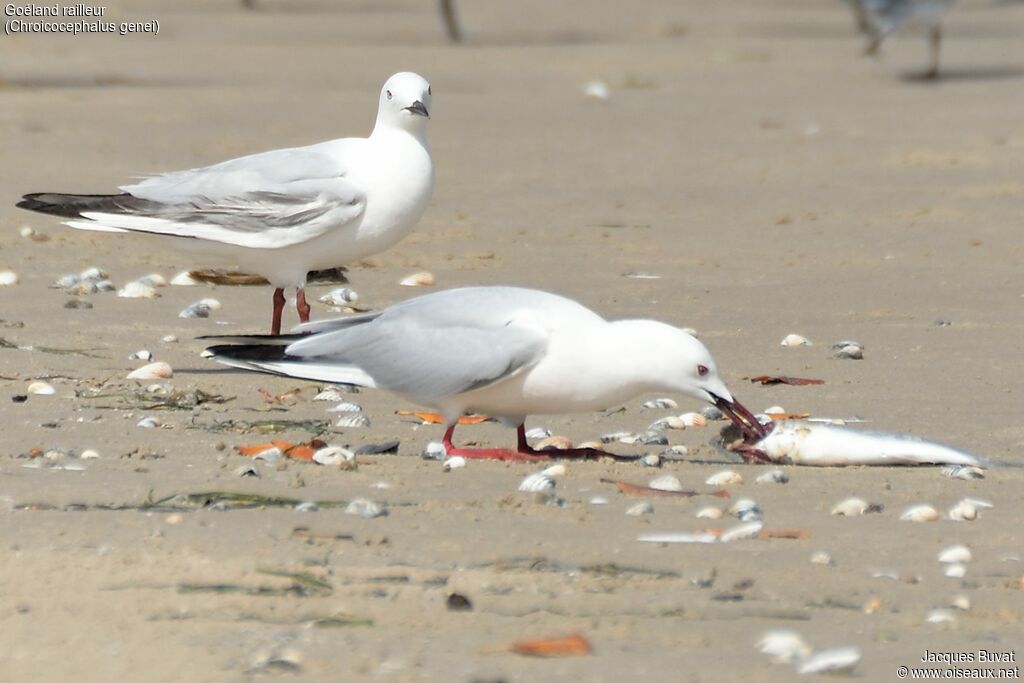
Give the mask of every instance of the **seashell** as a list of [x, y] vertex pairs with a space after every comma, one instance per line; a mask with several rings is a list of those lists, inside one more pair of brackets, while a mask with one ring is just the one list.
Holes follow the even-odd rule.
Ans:
[[61, 277], [52, 284], [51, 288], [69, 289], [80, 282], [81, 280], [80, 276], [76, 274], [69, 274]]
[[830, 566], [834, 564], [834, 561], [831, 555], [825, 551], [817, 551], [811, 555], [810, 562], [813, 564], [826, 565]]
[[535, 427], [525, 431], [525, 436], [529, 439], [541, 439], [549, 437], [553, 434], [549, 429], [542, 427]]
[[763, 634], [756, 645], [759, 651], [771, 657], [778, 663], [791, 663], [803, 660], [811, 655], [812, 650], [800, 634], [794, 631], [781, 629], [769, 631]]
[[724, 514], [721, 508], [710, 506], [706, 506], [697, 511], [696, 516], [697, 518], [706, 519], [720, 519]]
[[34, 229], [30, 226], [26, 225], [19, 228], [19, 235], [24, 238], [30, 238], [36, 234]]
[[343, 390], [333, 387], [326, 387], [317, 394], [313, 399], [316, 401], [326, 401], [339, 402], [347, 400], [345, 397], [345, 393]]
[[800, 335], [791, 333], [784, 337], [780, 345], [786, 347], [812, 346], [812, 343], [806, 338]]
[[690, 453], [685, 445], [672, 445], [662, 453], [662, 457], [668, 460], [681, 460]]
[[84, 296], [97, 293], [99, 290], [97, 283], [90, 281], [81, 281], [68, 289], [68, 293], [74, 296]]
[[142, 428], [157, 428], [161, 426], [162, 422], [158, 417], [152, 416], [142, 418], [137, 424], [137, 427]]
[[850, 346], [855, 346], [863, 349], [864, 345], [857, 341], [853, 340], [841, 340], [833, 344], [831, 348], [834, 350], [839, 350], [845, 347]]
[[85, 310], [93, 308], [93, 304], [87, 301], [79, 299], [71, 299], [64, 304], [63, 308], [68, 309], [76, 310], [80, 309]]
[[604, 101], [608, 100], [610, 96], [610, 90], [608, 86], [605, 82], [599, 80], [595, 80], [584, 83], [583, 90], [583, 94], [589, 98]]
[[645, 454], [640, 460], [641, 465], [646, 466], [644, 467], [660, 468], [662, 464], [662, 459], [660, 455], [656, 454]]
[[341, 416], [333, 427], [338, 428], [362, 428], [371, 426], [370, 419], [361, 413], [351, 413]]
[[660, 398], [651, 400], [641, 403], [641, 410], [654, 409], [675, 409], [679, 406], [676, 401], [670, 398]]
[[212, 311], [218, 310], [223, 307], [217, 299], [207, 298], [193, 303], [181, 311], [178, 316], [179, 318], [192, 319], [204, 319], [209, 317]]
[[934, 609], [929, 612], [926, 617], [926, 622], [932, 624], [955, 624], [957, 620], [955, 614], [951, 611], [947, 609]]
[[443, 464], [443, 471], [448, 472], [454, 469], [466, 468], [467, 464], [467, 460], [461, 456], [454, 456], [445, 460]]
[[322, 447], [313, 453], [312, 460], [318, 464], [332, 466], [355, 461], [355, 454], [351, 451], [345, 448], [334, 446]]
[[295, 511], [308, 513], [313, 512], [317, 512], [319, 508], [314, 501], [305, 501], [297, 504], [294, 508]]
[[19, 276], [14, 271], [6, 270], [4, 271], [0, 271], [0, 286], [12, 286], [19, 283]]
[[181, 271], [172, 278], [169, 284], [173, 286], [194, 286], [199, 284], [199, 281], [193, 279], [188, 271]]
[[49, 383], [42, 381], [34, 381], [28, 385], [26, 390], [28, 394], [37, 395], [52, 395], [56, 394], [56, 389]]
[[758, 504], [750, 498], [743, 498], [734, 502], [728, 510], [729, 513], [745, 521], [754, 521], [760, 518], [761, 510]]
[[536, 443], [534, 447], [537, 450], [567, 450], [573, 447], [572, 441], [566, 437], [557, 435], [544, 438]]
[[904, 521], [921, 522], [932, 522], [939, 519], [939, 514], [935, 508], [930, 505], [924, 504], [919, 504], [906, 509], [900, 516], [900, 520]]
[[629, 438], [635, 438], [635, 436], [632, 432], [622, 431], [602, 435], [600, 438], [602, 445]]
[[971, 602], [969, 597], [961, 594], [952, 597], [950, 604], [951, 606], [962, 611], [969, 611], [971, 606]]
[[80, 459], [97, 459], [101, 457], [97, 450], [91, 449], [85, 449], [79, 456]]
[[668, 446], [668, 440], [665, 435], [655, 431], [648, 431], [646, 432], [635, 435], [634, 439], [628, 443], [633, 443], [648, 446]]
[[533, 473], [525, 477], [520, 483], [518, 487], [518, 491], [529, 492], [548, 492], [554, 490], [556, 485], [554, 478], [541, 472]]
[[166, 335], [160, 339], [161, 343], [177, 343], [179, 338], [175, 335]]
[[862, 656], [860, 650], [855, 647], [840, 647], [820, 651], [807, 657], [797, 665], [797, 670], [800, 674], [835, 673], [850, 673], [860, 661]]
[[646, 501], [641, 501], [629, 506], [624, 513], [631, 516], [642, 516], [648, 514], [653, 514], [654, 508], [652, 504]]
[[544, 469], [541, 473], [545, 475], [553, 478], [554, 477], [564, 476], [567, 472], [567, 467], [563, 464], [555, 464]]
[[361, 406], [351, 401], [343, 400], [328, 408], [327, 412], [357, 413], [362, 412]]
[[762, 521], [754, 521], [739, 524], [724, 531], [719, 538], [719, 542], [726, 543], [754, 538], [758, 536], [763, 527]]
[[678, 416], [686, 427], [705, 427], [708, 423], [708, 418], [699, 413], [693, 412], [687, 412]]
[[771, 417], [785, 415], [786, 411], [783, 407], [777, 405], [764, 409], [763, 413]]
[[323, 296], [319, 297], [318, 301], [334, 306], [345, 306], [356, 303], [359, 299], [359, 295], [355, 290], [348, 287], [342, 287], [333, 290]]
[[51, 448], [44, 453], [42, 457], [47, 460], [55, 461], [56, 460], [62, 460], [71, 456], [72, 454], [70, 450], [59, 448]]
[[128, 282], [122, 289], [117, 292], [117, 296], [121, 298], [145, 298], [150, 299], [159, 297], [158, 293], [153, 285], [139, 281]]
[[882, 606], [882, 602], [880, 598], [876, 596], [872, 596], [864, 605], [863, 610], [865, 614], [873, 614], [879, 611]]
[[661, 430], [670, 429], [681, 430], [686, 428], [685, 422], [678, 416], [669, 416], [660, 418], [649, 425], [648, 430]]
[[428, 442], [421, 453], [421, 458], [429, 460], [439, 460], [444, 459], [447, 455], [446, 449], [442, 443], [438, 442]]
[[709, 421], [716, 421], [725, 419], [725, 417], [721, 410], [714, 406], [707, 406], [701, 409], [700, 414], [704, 416]]
[[662, 491], [675, 492], [684, 491], [683, 486], [679, 479], [673, 475], [667, 474], [653, 478], [648, 484], [649, 488]]
[[661, 279], [662, 275], [648, 272], [632, 271], [623, 274], [624, 277], [632, 279], [651, 280]]
[[756, 478], [754, 484], [760, 484], [773, 483], [784, 484], [789, 482], [789, 475], [779, 469], [775, 469], [763, 473]]
[[955, 504], [947, 513], [949, 518], [954, 521], [974, 521], [978, 516], [979, 512], [977, 507], [965, 499]]
[[79, 275], [80, 280], [99, 282], [97, 281], [109, 279], [109, 274], [101, 268], [93, 266], [83, 271]]
[[157, 272], [138, 278], [137, 282], [150, 285], [151, 287], [158, 288], [167, 286], [167, 281], [165, 277]]
[[248, 477], [260, 478], [260, 472], [256, 467], [250, 464], [239, 466], [233, 471], [234, 475], [241, 478]]
[[859, 360], [863, 359], [863, 347], [857, 344], [850, 343], [839, 347], [839, 348], [833, 352], [833, 357], [839, 359], [848, 359]]
[[254, 460], [261, 460], [270, 465], [274, 465], [281, 461], [284, 457], [284, 453], [277, 447], [271, 447], [258, 453], [253, 456]]
[[109, 280], [102, 280], [95, 283], [96, 291], [102, 292], [115, 291], [117, 288], [113, 282]]
[[435, 285], [435, 277], [429, 272], [424, 271], [412, 274], [402, 279], [399, 283], [399, 285], [408, 287], [431, 286]]
[[136, 360], [149, 361], [152, 359], [152, 355], [150, 351], [143, 349], [128, 356], [128, 360]]
[[944, 574], [946, 577], [959, 579], [964, 577], [966, 575], [967, 569], [966, 565], [959, 563], [950, 563], [945, 567]]
[[170, 365], [165, 362], [154, 362], [138, 368], [127, 375], [127, 379], [151, 380], [156, 379], [169, 379], [173, 377], [173, 371]]
[[969, 548], [964, 545], [958, 544], [949, 546], [939, 552], [937, 558], [940, 563], [965, 563], [972, 561], [972, 554]]
[[743, 477], [738, 473], [731, 470], [724, 470], [710, 476], [705, 480], [705, 484], [711, 486], [722, 486], [743, 484]]
[[584, 449], [589, 449], [600, 450], [604, 444], [600, 440], [587, 440], [578, 444], [577, 448]]
[[356, 498], [349, 503], [343, 511], [347, 514], [356, 515], [365, 518], [374, 518], [387, 515], [387, 511], [386, 506], [364, 498]]
[[860, 498], [852, 497], [839, 502], [831, 511], [831, 515], [848, 516], [856, 516], [865, 514], [869, 504]]
[[602, 496], [594, 496], [588, 501], [592, 505], [606, 505], [610, 502], [606, 497]]
[[956, 465], [942, 467], [942, 474], [950, 478], [967, 480], [976, 479], [981, 479], [985, 478], [985, 473], [983, 469], [974, 466]]

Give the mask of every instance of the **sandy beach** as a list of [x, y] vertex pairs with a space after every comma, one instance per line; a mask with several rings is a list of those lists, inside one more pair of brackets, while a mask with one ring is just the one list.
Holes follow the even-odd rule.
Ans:
[[[158, 35], [0, 35], [0, 269], [17, 272], [19, 282], [0, 291], [0, 681], [501, 681], [792, 681], [800, 676], [754, 647], [767, 630], [793, 629], [814, 648], [859, 647], [854, 681], [889, 681], [929, 652], [1024, 652], [1024, 547], [1021, 536], [1024, 295], [1024, 4], [962, 0], [946, 16], [942, 78], [926, 82], [927, 43], [921, 35], [898, 35], [871, 60], [844, 4], [825, 0], [593, 2], [462, 2], [463, 45], [447, 43], [433, 1], [257, 0], [254, 11], [227, 0], [108, 0], [106, 20], [161, 23]], [[26, 191], [106, 192], [141, 175], [200, 166], [243, 154], [369, 132], [382, 80], [398, 70], [414, 70], [432, 81], [434, 103], [429, 138], [437, 173], [435, 197], [415, 232], [391, 250], [347, 267], [361, 305], [375, 310], [428, 290], [398, 286], [410, 272], [431, 271], [439, 288], [487, 284], [527, 285], [567, 295], [611, 318], [650, 317], [699, 332], [736, 397], [756, 412], [777, 404], [793, 413], [863, 419], [869, 428], [920, 435], [982, 455], [994, 465], [981, 480], [950, 479], [937, 468], [785, 468], [788, 484], [754, 484], [766, 467], [745, 464], [716, 445], [723, 422], [664, 433], [689, 454], [658, 469], [620, 462], [568, 462], [551, 506], [516, 488], [538, 465], [479, 461], [449, 472], [420, 453], [443, 429], [395, 412], [419, 409], [387, 393], [364, 390], [346, 397], [360, 405], [371, 426], [334, 430], [330, 403], [312, 400], [322, 384], [230, 371], [200, 357], [200, 335], [267, 331], [270, 287], [163, 287], [156, 299], [123, 299], [109, 291], [78, 297], [92, 308], [68, 309], [69, 293], [49, 286], [59, 277], [97, 265], [119, 286], [153, 272], [171, 276], [202, 264], [141, 237], [78, 232], [13, 206]], [[768, 530], [801, 530], [804, 537], [677, 545], [641, 543], [639, 534], [729, 528], [736, 518], [698, 519], [697, 509], [756, 499]], [[528, 421], [579, 443], [704, 406], [677, 396], [678, 410], [641, 410], [645, 396], [599, 414], [536, 416]], [[356, 449], [398, 440], [397, 452], [358, 455], [354, 470], [291, 460], [269, 465], [235, 454], [234, 445], [314, 439]], [[730, 498], [627, 497], [601, 478], [644, 484], [663, 473], [704, 494], [706, 477], [727, 468], [743, 475]], [[163, 390], [200, 401], [167, 410], [126, 374], [142, 364], [127, 357], [142, 348], [175, 369]], [[589, 655], [543, 658], [510, 653], [514, 641], [582, 634], [594, 649]], [[900, 522], [906, 507], [927, 502], [943, 513], [966, 496], [991, 502], [976, 521]], [[512, 446], [514, 432], [489, 422], [456, 431], [465, 444]], [[966, 544], [974, 555], [962, 577], [949, 578], [935, 556], [952, 544]], [[852, 495], [884, 508], [856, 518], [829, 515], [834, 504]], [[764, 373], [824, 379], [816, 386], [758, 386], [747, 379]], [[223, 303], [208, 319], [179, 319], [178, 311], [207, 296]], [[385, 504], [389, 514], [369, 520], [343, 511], [357, 497]], [[864, 344], [864, 360], [835, 360], [830, 346], [848, 338]], [[236, 508], [224, 492], [266, 497], [261, 504]], [[612, 443], [619, 453], [659, 453], [666, 447]], [[56, 394], [23, 396], [36, 379], [53, 384]], [[810, 338], [810, 347], [780, 347], [789, 332]], [[607, 84], [607, 100], [583, 94], [592, 80]], [[448, 609], [452, 593], [469, 598], [471, 610]], [[275, 396], [300, 387], [298, 394], [270, 404], [258, 389]], [[624, 514], [645, 499], [653, 514]], [[314, 319], [336, 315], [314, 301]], [[315, 285], [311, 301], [337, 285]], [[154, 415], [161, 427], [136, 426]]]

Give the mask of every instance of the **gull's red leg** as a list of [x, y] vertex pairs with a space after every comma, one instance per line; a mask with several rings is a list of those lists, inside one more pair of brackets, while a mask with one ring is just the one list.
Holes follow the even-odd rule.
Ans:
[[[466, 458], [487, 459], [494, 459], [506, 461], [531, 462], [538, 461], [547, 461], [551, 459], [551, 454], [538, 452], [531, 449], [526, 452], [507, 449], [487, 448], [458, 448], [452, 442], [452, 438], [456, 424], [450, 424], [447, 428], [442, 441], [448, 456], [461, 456]], [[521, 443], [525, 440], [524, 427], [520, 424], [519, 431], [521, 438]]]
[[296, 308], [301, 323], [309, 322], [310, 318], [311, 307], [309, 305], [306, 301], [304, 289], [305, 288], [299, 287], [296, 292]]
[[285, 299], [284, 290], [281, 288], [276, 288], [274, 292], [272, 300], [273, 304], [273, 313], [271, 334], [275, 336], [280, 335], [281, 331], [281, 323]]

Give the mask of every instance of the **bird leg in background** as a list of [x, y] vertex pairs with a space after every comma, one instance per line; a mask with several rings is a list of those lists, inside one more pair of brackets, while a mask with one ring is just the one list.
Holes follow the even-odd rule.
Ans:
[[298, 287], [296, 293], [296, 308], [301, 323], [309, 322], [310, 316], [311, 308], [307, 302], [305, 296], [304, 288]]
[[454, 43], [460, 43], [462, 38], [456, 15], [454, 4], [454, 0], [440, 0], [439, 8], [441, 15], [449, 40]]
[[276, 288], [272, 297], [273, 307], [271, 334], [277, 337], [281, 332], [281, 322], [285, 300], [284, 292], [282, 288]]
[[[461, 448], [454, 446], [451, 439], [457, 423], [453, 423], [448, 426], [442, 441], [448, 456], [461, 456], [466, 458], [487, 459], [494, 459], [506, 461], [518, 461], [522, 462], [547, 461], [551, 459], [549, 454], [538, 455], [533, 453], [513, 451], [509, 449], [483, 448], [477, 449]], [[522, 435], [521, 439], [526, 440], [522, 424], [519, 429]]]
[[926, 74], [926, 78], [933, 79], [938, 78], [941, 43], [942, 39], [941, 26], [935, 26], [930, 33], [931, 63], [929, 70]]

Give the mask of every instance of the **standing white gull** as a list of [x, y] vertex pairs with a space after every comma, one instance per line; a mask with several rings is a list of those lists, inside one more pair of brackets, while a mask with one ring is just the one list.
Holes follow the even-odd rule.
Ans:
[[153, 234], [199, 256], [200, 260], [230, 263], [266, 278], [274, 286], [272, 334], [280, 334], [285, 287], [297, 287], [296, 306], [301, 322], [308, 322], [310, 310], [303, 291], [308, 271], [338, 266], [387, 249], [409, 233], [425, 211], [433, 190], [433, 167], [425, 136], [432, 95], [430, 84], [416, 73], [391, 75], [381, 90], [376, 124], [369, 138], [342, 138], [305, 147], [276, 150], [234, 159], [206, 167], [160, 175], [120, 188], [122, 194], [98, 195], [39, 193], [25, 195], [18, 207], [68, 218], [65, 224], [77, 229]]
[[[534, 459], [552, 456], [527, 445], [524, 424], [527, 415], [597, 411], [650, 391], [674, 391], [718, 406], [753, 440], [765, 435], [760, 423], [729, 393], [709, 352], [700, 341], [680, 329], [652, 320], [608, 321], [573, 300], [542, 291], [510, 287], [474, 287], [441, 291], [408, 300], [378, 312], [300, 325], [298, 334], [277, 337], [211, 337], [230, 343], [209, 347], [214, 359], [227, 365], [293, 377], [382, 388], [439, 411], [448, 425], [443, 441], [449, 455], [506, 459]], [[451, 441], [459, 417], [470, 412], [483, 412], [518, 430], [517, 450], [457, 448]], [[556, 452], [558, 457], [594, 457], [608, 454], [590, 448]]]

